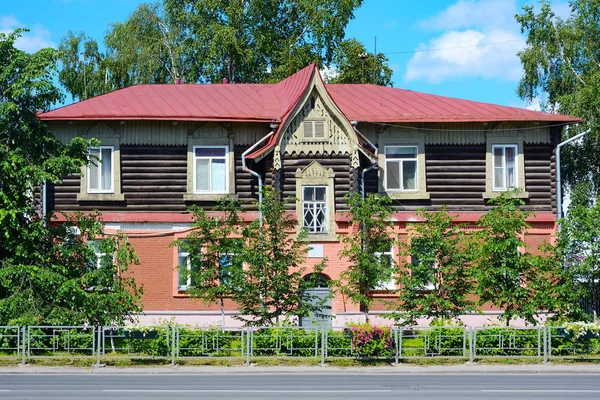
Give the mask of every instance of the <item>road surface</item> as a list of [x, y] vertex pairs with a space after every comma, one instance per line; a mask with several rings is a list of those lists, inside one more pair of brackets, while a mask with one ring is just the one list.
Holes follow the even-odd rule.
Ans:
[[288, 400], [303, 399], [375, 399], [379, 400], [396, 399], [600, 399], [600, 374], [579, 374], [486, 373], [482, 374], [382, 373], [339, 373], [275, 373], [185, 374], [0, 374], [0, 399], [219, 399], [283, 399]]

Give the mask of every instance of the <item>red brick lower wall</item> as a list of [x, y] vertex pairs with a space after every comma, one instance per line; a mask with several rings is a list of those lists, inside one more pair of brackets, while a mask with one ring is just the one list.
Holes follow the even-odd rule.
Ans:
[[[205, 305], [201, 300], [191, 299], [184, 293], [177, 290], [177, 248], [169, 245], [176, 239], [185, 236], [185, 233], [164, 233], [160, 234], [154, 233], [129, 233], [130, 239], [140, 261], [140, 265], [130, 267], [130, 271], [136, 279], [139, 284], [143, 285], [144, 293], [142, 299], [145, 311], [171, 311], [175, 312], [194, 311], [220, 311], [219, 304]], [[342, 246], [340, 242], [323, 242], [324, 248], [324, 256], [328, 258], [328, 265], [324, 272], [330, 279], [337, 279], [342, 271], [346, 268], [347, 262], [338, 256]], [[533, 253], [538, 253], [537, 247], [545, 241], [552, 241], [554, 232], [554, 224], [549, 222], [533, 223], [531, 230], [524, 238], [529, 250]], [[336, 296], [332, 302], [333, 314], [359, 312], [359, 306], [343, 300], [340, 296]], [[321, 262], [321, 258], [309, 258], [305, 264], [309, 273], [315, 264]], [[406, 233], [404, 223], [398, 223], [394, 228], [394, 235]], [[226, 310], [235, 311], [237, 306], [228, 299], [225, 304]], [[376, 305], [372, 309], [376, 311], [383, 308]], [[396, 257], [396, 261], [403, 262]], [[488, 310], [494, 309], [488, 306]]]

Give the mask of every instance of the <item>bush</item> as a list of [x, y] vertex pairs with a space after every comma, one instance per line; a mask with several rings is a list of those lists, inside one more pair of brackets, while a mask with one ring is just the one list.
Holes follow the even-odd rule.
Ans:
[[242, 344], [242, 333], [238, 330], [224, 330], [219, 328], [199, 329], [180, 327], [178, 331], [179, 347], [178, 356], [183, 357], [242, 357], [242, 349], [245, 344]]
[[391, 327], [380, 327], [367, 324], [361, 324], [357, 325], [353, 325], [349, 328], [352, 334], [352, 342], [351, 346], [354, 354], [358, 357], [391, 357], [394, 350], [394, 346], [391, 333], [392, 331]]
[[519, 329], [502, 327], [492, 328], [477, 330], [475, 346], [477, 356], [538, 356], [538, 347], [543, 345], [541, 342], [543, 335], [540, 331], [540, 336], [538, 336], [538, 328], [524, 329]]

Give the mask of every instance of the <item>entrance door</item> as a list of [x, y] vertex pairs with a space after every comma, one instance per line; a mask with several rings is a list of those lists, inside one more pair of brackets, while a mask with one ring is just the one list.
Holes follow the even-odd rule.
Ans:
[[327, 284], [328, 278], [323, 275], [319, 275], [319, 283], [317, 287], [310, 288], [305, 291], [305, 301], [309, 301], [312, 305], [320, 305], [321, 309], [319, 313], [300, 318], [300, 325], [305, 327], [318, 326], [331, 326], [332, 304], [331, 292]]

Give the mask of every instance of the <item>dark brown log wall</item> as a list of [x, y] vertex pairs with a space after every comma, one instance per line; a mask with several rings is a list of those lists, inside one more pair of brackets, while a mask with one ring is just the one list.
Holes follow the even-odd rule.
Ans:
[[[486, 145], [425, 145], [427, 191], [430, 195], [430, 200], [409, 200], [395, 201], [392, 206], [399, 211], [412, 211], [418, 208], [425, 208], [429, 210], [440, 210], [444, 204], [450, 211], [487, 211], [490, 207], [482, 196], [486, 187]], [[526, 190], [530, 193], [530, 198], [525, 200], [524, 209], [535, 211], [552, 211], [555, 194], [553, 173], [551, 166], [552, 146], [548, 144], [533, 145], [525, 144], [524, 149], [525, 179]], [[378, 191], [378, 183], [377, 172], [373, 171], [367, 174], [365, 181], [366, 191], [373, 193]]]
[[[336, 211], [348, 210], [347, 201], [344, 197], [356, 186], [356, 174], [350, 164], [350, 156], [336, 155], [331, 156], [327, 155], [317, 156], [291, 155], [293, 156], [286, 155], [283, 161], [283, 168], [279, 176], [283, 198], [300, 196], [302, 194], [296, 194], [296, 180], [295, 175], [298, 168], [302, 169], [308, 166], [311, 162], [316, 161], [326, 168], [332, 168], [335, 174], [334, 182], [335, 192], [335, 205]], [[291, 210], [295, 210], [295, 202], [289, 201], [287, 207]]]
[[[187, 147], [145, 146], [121, 146], [121, 175], [122, 191], [126, 200], [122, 202], [79, 202], [76, 197], [80, 190], [80, 174], [66, 177], [60, 185], [48, 185], [49, 208], [64, 211], [90, 210], [97, 209], [101, 211], [184, 211], [193, 203], [184, 201], [183, 196], [186, 192], [187, 180]], [[237, 146], [234, 149], [235, 159], [236, 191], [243, 208], [254, 208], [253, 203], [257, 201], [256, 179], [247, 172], [243, 171], [241, 165], [241, 155], [246, 148]], [[197, 204], [210, 209], [214, 206], [215, 202], [197, 202]]]

